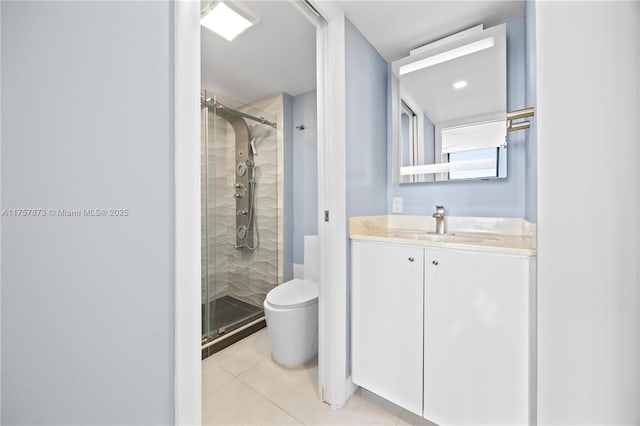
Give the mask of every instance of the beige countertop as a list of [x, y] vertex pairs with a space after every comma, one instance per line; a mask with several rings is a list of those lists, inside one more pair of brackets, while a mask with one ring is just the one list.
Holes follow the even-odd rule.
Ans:
[[349, 219], [349, 231], [351, 240], [375, 241], [390, 243], [405, 244], [435, 248], [442, 248], [461, 249], [508, 254], [532, 256], [536, 256], [535, 235], [535, 224], [530, 223], [523, 219], [503, 218], [445, 217], [445, 224], [446, 234], [442, 235], [435, 234], [435, 220], [430, 216], [386, 215], [388, 216], [375, 216], [353, 217]]

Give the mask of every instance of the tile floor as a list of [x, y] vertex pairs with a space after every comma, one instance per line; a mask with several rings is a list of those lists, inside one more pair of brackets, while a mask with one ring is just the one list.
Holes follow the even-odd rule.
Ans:
[[318, 389], [318, 377], [317, 359], [301, 367], [290, 369], [278, 365], [271, 357], [267, 331], [264, 329], [202, 361], [203, 415], [203, 424], [208, 425], [418, 425], [434, 425], [427, 421], [361, 388], [348, 401], [342, 409], [334, 410], [320, 400]]

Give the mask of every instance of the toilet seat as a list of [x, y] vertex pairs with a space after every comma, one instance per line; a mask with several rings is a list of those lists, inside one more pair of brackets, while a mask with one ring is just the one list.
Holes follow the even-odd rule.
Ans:
[[317, 283], [311, 281], [299, 279], [294, 279], [280, 285], [269, 291], [266, 297], [266, 302], [274, 307], [285, 308], [298, 308], [317, 303], [318, 293], [318, 287]]

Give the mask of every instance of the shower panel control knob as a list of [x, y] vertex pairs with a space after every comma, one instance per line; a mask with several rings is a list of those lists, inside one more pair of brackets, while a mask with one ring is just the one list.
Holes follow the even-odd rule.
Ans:
[[248, 213], [247, 209], [242, 209], [237, 211], [237, 216], [247, 216], [248, 214]]
[[237, 236], [242, 239], [245, 238], [245, 237], [247, 233], [247, 227], [243, 225], [237, 228]]
[[236, 192], [234, 195], [235, 198], [238, 199], [242, 198], [243, 194], [239, 192]]
[[243, 184], [241, 183], [235, 183], [234, 186], [236, 189], [240, 189], [243, 188]]

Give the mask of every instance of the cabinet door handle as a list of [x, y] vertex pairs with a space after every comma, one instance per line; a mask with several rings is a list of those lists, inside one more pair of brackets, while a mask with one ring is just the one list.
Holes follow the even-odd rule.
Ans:
[[409, 257], [408, 260], [410, 262], [414, 262], [415, 261], [414, 257]]
[[440, 263], [436, 260], [433, 260], [432, 263], [432, 264], [436, 266]]

